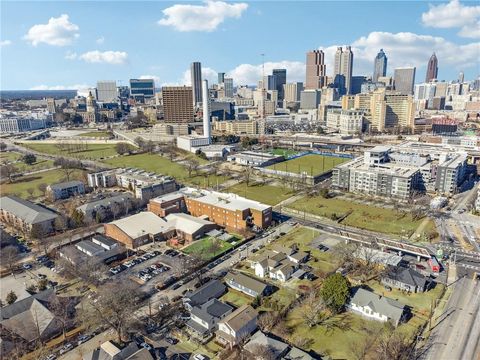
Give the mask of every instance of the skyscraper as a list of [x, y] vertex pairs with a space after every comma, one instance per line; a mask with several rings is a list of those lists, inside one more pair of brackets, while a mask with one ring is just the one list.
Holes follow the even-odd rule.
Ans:
[[434, 52], [429, 60], [427, 67], [425, 82], [429, 82], [433, 80], [433, 79], [437, 79], [438, 71], [438, 61], [436, 56]]
[[300, 101], [300, 95], [303, 90], [304, 90], [302, 82], [295, 82], [293, 83], [288, 83], [284, 85], [284, 93], [285, 97], [284, 100], [288, 102], [296, 102]]
[[164, 112], [164, 118], [166, 123], [186, 123], [193, 122], [194, 119], [194, 115], [192, 103], [192, 87], [182, 86], [171, 86], [162, 88], [162, 93]]
[[386, 76], [387, 62], [387, 57], [382, 48], [380, 51], [375, 58], [374, 63], [374, 70], [372, 80], [372, 82], [376, 83], [377, 82], [379, 77], [383, 77]]
[[218, 84], [223, 84], [225, 76], [225, 73], [223, 72], [219, 72], [218, 75]]
[[117, 99], [118, 95], [116, 81], [110, 81], [106, 80], [108, 81], [97, 81], [97, 93], [98, 101], [103, 102], [115, 102]]
[[202, 85], [202, 96], [203, 100], [202, 104], [203, 110], [203, 135], [208, 138], [208, 142], [210, 143], [211, 137], [210, 113], [210, 103], [208, 87], [208, 80], [203, 80]]
[[274, 75], [265, 75], [263, 78], [263, 85], [265, 88], [265, 90], [276, 90], [276, 79]]
[[350, 46], [346, 46], [345, 52], [342, 47], [338, 47], [335, 54], [334, 69], [334, 85], [338, 88], [341, 95], [350, 94], [351, 90], [351, 85], [353, 65], [353, 53]]
[[195, 106], [202, 102], [202, 82], [201, 67], [201, 63], [199, 62], [194, 62], [192, 63], [191, 64], [191, 79], [192, 95], [193, 105]]
[[314, 50], [306, 53], [306, 76], [305, 89], [321, 89], [322, 87], [327, 85], [326, 74], [326, 67], [324, 57], [324, 52], [321, 50]]
[[234, 95], [233, 78], [224, 78], [224, 85], [225, 97], [230, 98], [232, 98]]
[[406, 67], [404, 68], [396, 68], [394, 72], [394, 84], [395, 90], [400, 92], [403, 94], [409, 94], [409, 95], [413, 94], [414, 85], [415, 81], [415, 77], [416, 67]]
[[278, 99], [279, 101], [283, 101], [285, 96], [284, 93], [284, 85], [286, 84], [287, 70], [285, 69], [273, 69], [272, 74], [275, 79], [275, 88], [278, 92]]
[[145, 98], [152, 98], [155, 94], [155, 85], [153, 79], [130, 79], [130, 96], [137, 100], [141, 101]]
[[463, 83], [464, 81], [464, 72], [462, 71], [459, 73], [458, 80], [459, 83]]

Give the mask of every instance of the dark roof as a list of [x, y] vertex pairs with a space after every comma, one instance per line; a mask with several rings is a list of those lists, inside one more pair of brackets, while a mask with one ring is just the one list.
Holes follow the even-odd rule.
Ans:
[[185, 298], [188, 299], [191, 306], [201, 305], [214, 298], [218, 298], [225, 293], [226, 289], [225, 285], [221, 281], [217, 280], [212, 280], [207, 283], [198, 289], [192, 292], [185, 293]]
[[268, 285], [265, 283], [248, 276], [241, 273], [229, 273], [225, 276], [225, 280], [227, 284], [235, 283], [243, 286], [244, 287], [252, 290], [259, 294], [261, 294], [264, 292]]
[[35, 224], [44, 222], [54, 220], [58, 215], [52, 211], [45, 208], [29, 201], [14, 196], [9, 195], [0, 198], [0, 208], [14, 215], [29, 224]]
[[87, 240], [83, 240], [74, 245], [80, 250], [81, 249], [87, 252], [89, 252], [95, 254], [99, 252], [107, 251], [106, 250], [106, 249], [99, 245], [92, 242], [93, 241]]
[[113, 239], [109, 237], [100, 234], [96, 234], [92, 239], [94, 239], [99, 242], [100, 242], [109, 247], [113, 246], [118, 243]]
[[74, 180], [66, 182], [62, 182], [50, 185], [50, 189], [55, 190], [60, 190], [68, 188], [75, 187], [82, 185], [84, 185], [82, 181]]
[[76, 209], [83, 211], [84, 213], [90, 211], [100, 208], [108, 208], [114, 203], [122, 203], [128, 200], [132, 200], [133, 196], [129, 193], [123, 193], [121, 194], [109, 197], [99, 200], [87, 203], [80, 206]]
[[193, 308], [191, 312], [194, 315], [210, 324], [219, 320], [225, 315], [233, 311], [233, 307], [224, 303], [214, 298], [205, 303]]
[[402, 267], [390, 267], [389, 270], [385, 276], [386, 278], [406, 284], [415, 287], [424, 288], [428, 280], [425, 276], [418, 272], [410, 268]]

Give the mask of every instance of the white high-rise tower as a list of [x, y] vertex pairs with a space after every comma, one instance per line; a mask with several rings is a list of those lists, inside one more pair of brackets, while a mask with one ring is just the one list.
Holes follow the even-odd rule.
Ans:
[[211, 136], [210, 113], [210, 104], [208, 86], [208, 80], [203, 80], [202, 85], [202, 94], [203, 116], [203, 129], [204, 137], [208, 138], [208, 142], [210, 145], [211, 140]]

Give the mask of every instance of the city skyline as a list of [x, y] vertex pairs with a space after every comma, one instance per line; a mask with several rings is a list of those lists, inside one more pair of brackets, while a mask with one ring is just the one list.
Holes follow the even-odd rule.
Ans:
[[[71, 89], [95, 86], [97, 80], [121, 80], [120, 84], [126, 85], [130, 78], [153, 78], [157, 88], [166, 85], [190, 85], [190, 63], [197, 61], [202, 63], [202, 76], [211, 83], [217, 83], [217, 72], [226, 72], [225, 76], [233, 79], [235, 85], [254, 85], [261, 77], [262, 58], [260, 54], [265, 53], [265, 73], [270, 73], [274, 68], [287, 69], [288, 82], [305, 81], [305, 53], [314, 49], [322, 49], [325, 53], [327, 76], [333, 76], [334, 54], [338, 46], [351, 46], [354, 54], [353, 75], [371, 75], [374, 59], [380, 49], [384, 49], [389, 61], [387, 75], [393, 75], [395, 67], [417, 67], [417, 83], [424, 78], [429, 57], [435, 51], [439, 64], [439, 80], [454, 80], [462, 70], [467, 81], [477, 78], [479, 71], [478, 61], [480, 50], [478, 22], [480, 7], [468, 2], [417, 3], [375, 2], [308, 2], [296, 7], [291, 2], [233, 3], [208, 1], [176, 4], [168, 2], [122, 2], [113, 7], [107, 2], [97, 2], [94, 7], [84, 3], [57, 2], [42, 4], [35, 2], [2, 2], [2, 36], [0, 40], [2, 55], [1, 90], [50, 89]], [[257, 31], [267, 30], [282, 21], [296, 24], [282, 42], [250, 41], [248, 47], [235, 47], [235, 41], [242, 42]], [[336, 16], [327, 16], [322, 24], [326, 28], [335, 26], [335, 31], [319, 31], [315, 33], [306, 30], [318, 11], [342, 14], [344, 24], [356, 24], [339, 28]], [[360, 22], [355, 20], [374, 10], [376, 22]], [[142, 18], [142, 23], [134, 22], [137, 18]], [[118, 18], [125, 26], [118, 26]]]

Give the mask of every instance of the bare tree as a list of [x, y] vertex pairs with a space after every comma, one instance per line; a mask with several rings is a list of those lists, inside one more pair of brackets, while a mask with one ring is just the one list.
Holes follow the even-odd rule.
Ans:
[[130, 282], [116, 282], [109, 283], [100, 288], [95, 301], [91, 301], [89, 305], [84, 307], [81, 312], [79, 318], [87, 328], [105, 326], [112, 328], [116, 334], [118, 342], [125, 340], [126, 330], [132, 326], [136, 321], [135, 312], [138, 308], [136, 298], [139, 290]]
[[2, 266], [6, 266], [9, 271], [12, 272], [15, 265], [19, 258], [19, 252], [17, 247], [13, 246], [5, 246], [0, 253], [0, 259]]
[[52, 313], [55, 315], [55, 320], [61, 324], [62, 330], [62, 335], [64, 341], [66, 337], [66, 332], [74, 323], [75, 306], [75, 302], [73, 298], [69, 297], [63, 297], [55, 296], [55, 298], [50, 304]]
[[187, 159], [186, 162], [186, 167], [190, 178], [192, 176], [192, 172], [197, 172], [199, 166], [199, 162], [195, 159]]
[[8, 178], [10, 183], [14, 182], [13, 181], [13, 175], [19, 172], [18, 171], [18, 170], [13, 164], [7, 163], [2, 166], [1, 165], [0, 171], [2, 175]]
[[328, 317], [325, 313], [326, 307], [325, 303], [321, 298], [316, 295], [313, 290], [305, 299], [302, 304], [301, 311], [301, 315], [306, 324], [310, 327], [313, 327], [319, 324]]
[[45, 183], [40, 183], [39, 185], [38, 183], [37, 189], [41, 192], [44, 197], [46, 196], [47, 189], [48, 185]]
[[376, 347], [376, 351], [377, 359], [382, 360], [407, 360], [409, 356], [410, 345], [405, 336], [405, 335], [398, 331], [396, 331], [390, 327], [384, 327], [383, 333], [379, 336]]
[[247, 186], [249, 186], [250, 180], [252, 176], [253, 172], [252, 168], [250, 166], [245, 166], [242, 172], [242, 175], [243, 179]]

